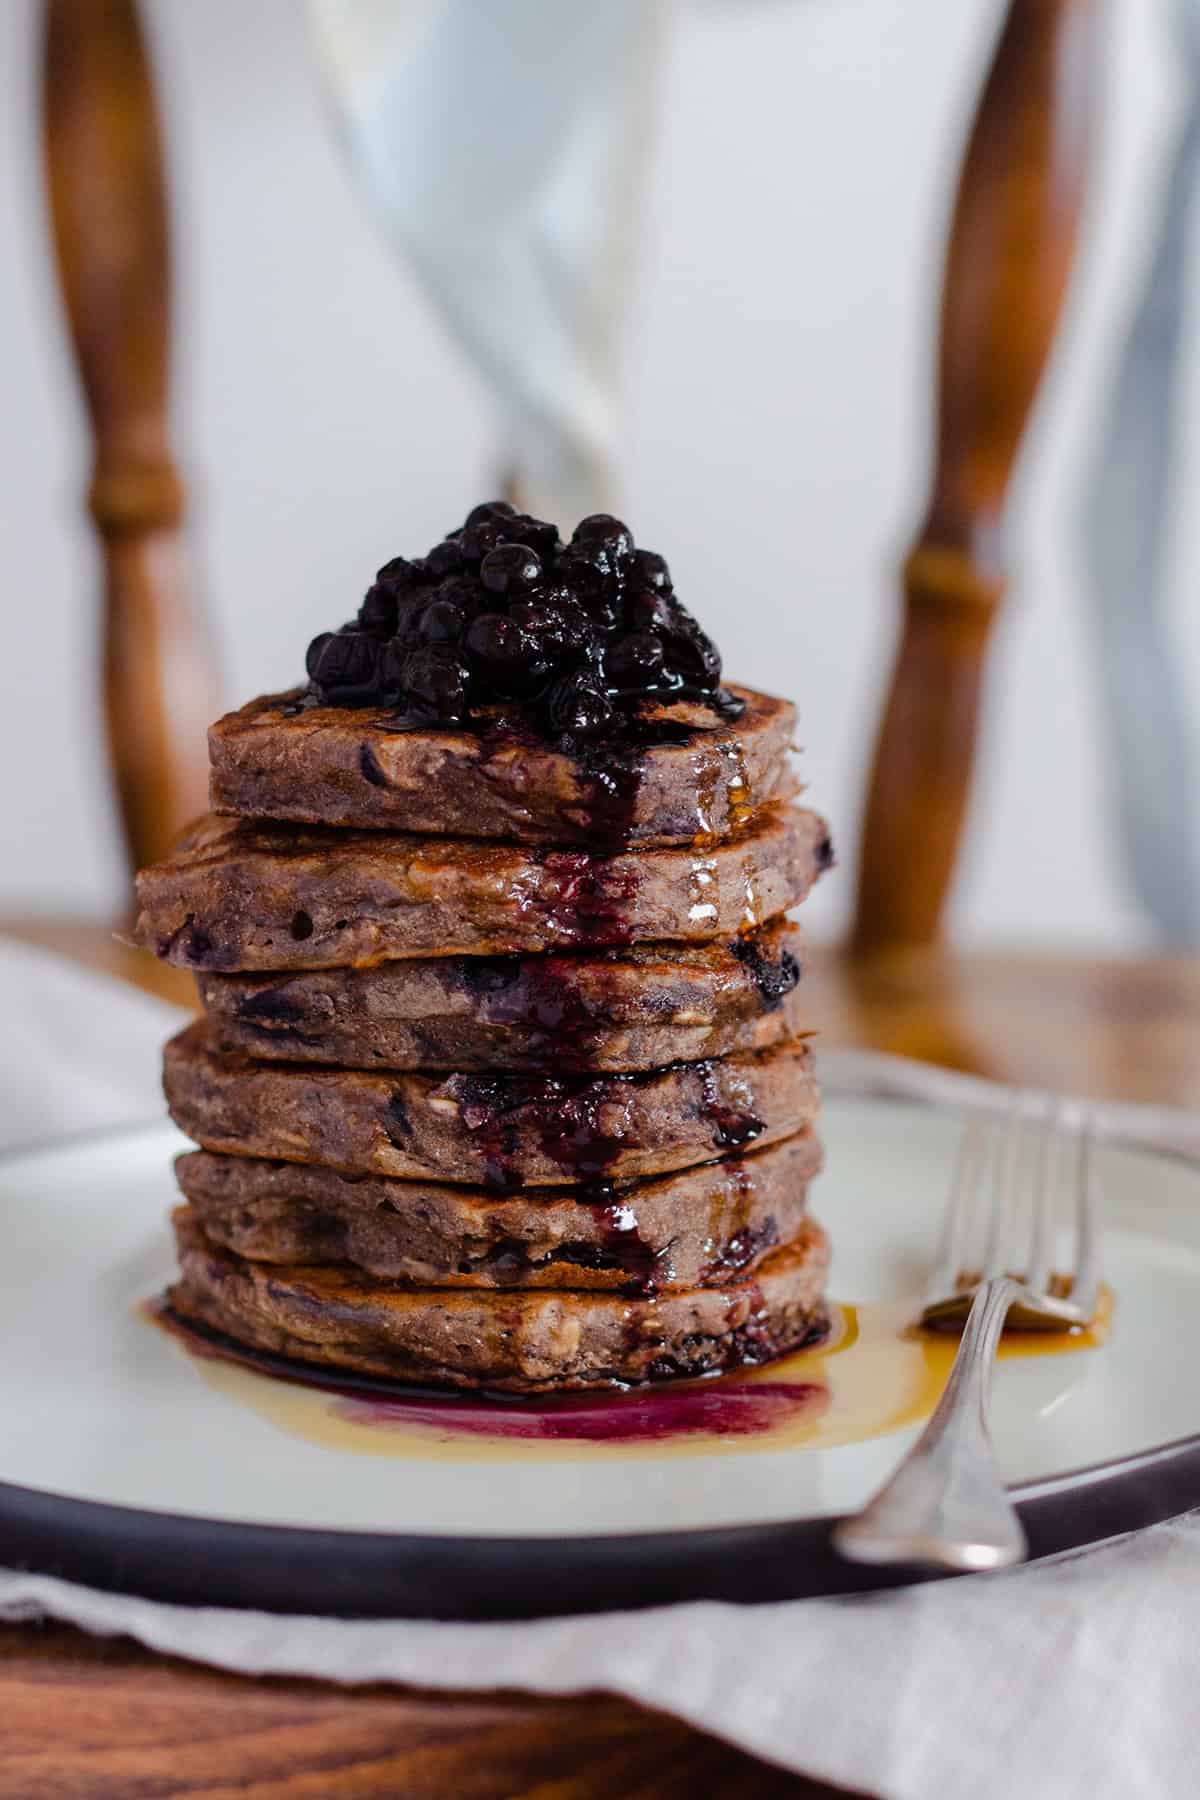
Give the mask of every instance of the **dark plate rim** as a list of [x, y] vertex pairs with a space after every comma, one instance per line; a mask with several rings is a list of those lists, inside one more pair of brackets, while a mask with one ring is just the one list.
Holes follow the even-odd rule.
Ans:
[[[845, 1562], [831, 1547], [836, 1515], [746, 1525], [567, 1537], [479, 1537], [389, 1533], [244, 1522], [110, 1504], [0, 1480], [0, 1560], [5, 1566], [113, 1592], [176, 1604], [348, 1618], [396, 1618], [495, 1621], [638, 1609], [698, 1599], [758, 1603], [872, 1591], [948, 1577], [920, 1568], [881, 1571]], [[1153, 1448], [1010, 1488], [1035, 1560], [1082, 1549], [1200, 1508], [1200, 1439], [1200, 1432]], [[0, 1155], [0, 1167], [28, 1156], [161, 1128], [162, 1121], [75, 1134], [54, 1144], [24, 1145]], [[845, 1096], [875, 1104], [913, 1104], [897, 1096]], [[1163, 1155], [1154, 1146], [1132, 1145], [1144, 1155]]]
[[[473, 1537], [385, 1533], [240, 1522], [121, 1506], [0, 1481], [0, 1555], [5, 1566], [108, 1591], [177, 1604], [335, 1617], [496, 1621], [639, 1609], [696, 1600], [761, 1603], [872, 1591], [948, 1577], [918, 1568], [881, 1571], [847, 1563], [831, 1547], [836, 1515], [738, 1526], [568, 1537]], [[1078, 1551], [1200, 1507], [1200, 1433], [1141, 1453], [1009, 1489], [1029, 1539], [1031, 1560]]]

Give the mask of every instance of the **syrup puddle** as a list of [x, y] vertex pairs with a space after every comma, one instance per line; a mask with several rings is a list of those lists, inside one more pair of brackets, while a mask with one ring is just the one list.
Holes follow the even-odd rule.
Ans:
[[[747, 1450], [826, 1449], [887, 1435], [922, 1422], [937, 1404], [957, 1346], [957, 1336], [912, 1327], [912, 1302], [832, 1307], [833, 1333], [825, 1342], [759, 1369], [623, 1393], [558, 1396], [532, 1400], [462, 1397], [319, 1374], [316, 1386], [283, 1358], [262, 1357], [267, 1374], [236, 1357], [224, 1340], [207, 1338], [150, 1303], [140, 1311], [185, 1346], [199, 1375], [214, 1390], [291, 1436], [346, 1454], [475, 1462], [510, 1458], [517, 1444], [523, 1459], [565, 1461], [597, 1457], [635, 1459], [739, 1453]], [[1108, 1337], [1113, 1303], [1106, 1292], [1099, 1321], [1089, 1330], [1062, 1334], [1015, 1333], [1001, 1341], [1000, 1359], [1061, 1356], [1097, 1347]], [[1064, 1395], [1074, 1382], [1065, 1369]]]

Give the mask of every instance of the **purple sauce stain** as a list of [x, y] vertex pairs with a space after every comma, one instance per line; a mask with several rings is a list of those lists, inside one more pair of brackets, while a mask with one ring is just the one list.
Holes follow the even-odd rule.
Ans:
[[562, 1396], [540, 1401], [501, 1403], [450, 1398], [437, 1400], [340, 1398], [333, 1403], [337, 1416], [351, 1423], [397, 1429], [427, 1429], [441, 1434], [509, 1441], [538, 1441], [634, 1444], [697, 1436], [748, 1437], [761, 1435], [794, 1422], [803, 1415], [817, 1418], [829, 1407], [829, 1389], [817, 1382], [767, 1380], [739, 1382], [725, 1378], [715, 1383], [606, 1396]]
[[815, 1423], [830, 1408], [831, 1392], [822, 1382], [728, 1375], [592, 1394], [562, 1394], [527, 1400], [486, 1394], [473, 1398], [414, 1385], [410, 1390], [378, 1377], [358, 1376], [251, 1348], [202, 1323], [180, 1316], [163, 1296], [143, 1304], [143, 1316], [184, 1343], [192, 1355], [241, 1365], [266, 1376], [307, 1388], [328, 1400], [332, 1414], [345, 1422], [370, 1427], [496, 1442], [545, 1442], [622, 1445], [652, 1444], [674, 1439], [760, 1437], [805, 1419]]

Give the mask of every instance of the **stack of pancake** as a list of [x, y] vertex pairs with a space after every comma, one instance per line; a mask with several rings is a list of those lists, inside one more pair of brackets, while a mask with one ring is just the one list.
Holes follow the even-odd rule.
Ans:
[[310, 689], [256, 701], [218, 722], [210, 736], [213, 810], [139, 880], [138, 941], [195, 972], [205, 1015], [168, 1045], [164, 1083], [173, 1119], [201, 1147], [176, 1165], [185, 1204], [174, 1217], [182, 1272], [169, 1301], [179, 1318], [229, 1343], [305, 1365], [437, 1386], [539, 1392], [705, 1374], [776, 1356], [823, 1333], [827, 1239], [806, 1211], [808, 1184], [821, 1166], [813, 1059], [800, 1024], [798, 930], [784, 917], [832, 859], [824, 822], [793, 803], [791, 706], [742, 689], [726, 695], [725, 711], [671, 707], [636, 736], [580, 755], [496, 720], [494, 728], [403, 727], [380, 707], [331, 705]]

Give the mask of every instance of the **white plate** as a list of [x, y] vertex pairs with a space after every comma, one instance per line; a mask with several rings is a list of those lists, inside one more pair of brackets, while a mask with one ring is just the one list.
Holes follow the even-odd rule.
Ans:
[[[504, 1441], [367, 1422], [362, 1407], [192, 1355], [138, 1310], [172, 1275], [170, 1158], [185, 1142], [165, 1125], [24, 1153], [0, 1162], [0, 1561], [18, 1560], [110, 1586], [184, 1599], [296, 1608], [479, 1616], [652, 1601], [696, 1592], [764, 1596], [842, 1590], [870, 1580], [829, 1553], [829, 1519], [864, 1502], [919, 1428], [921, 1346], [888, 1341], [854, 1364], [849, 1349], [788, 1362], [783, 1374], [831, 1389], [838, 1405], [850, 1376], [882, 1396], [864, 1442], [836, 1442], [837, 1404], [806, 1441], [804, 1431], [622, 1443]], [[993, 1432], [1005, 1477], [1017, 1487], [1036, 1552], [1084, 1543], [1200, 1503], [1200, 1173], [1188, 1163], [1108, 1146], [1098, 1153], [1104, 1196], [1106, 1266], [1116, 1298], [1111, 1338], [1099, 1348], [1005, 1360], [995, 1380]], [[831, 1291], [842, 1302], [898, 1302], [915, 1293], [931, 1256], [960, 1121], [953, 1116], [889, 1102], [830, 1100], [824, 1123], [829, 1162], [813, 1201], [836, 1246]]]

